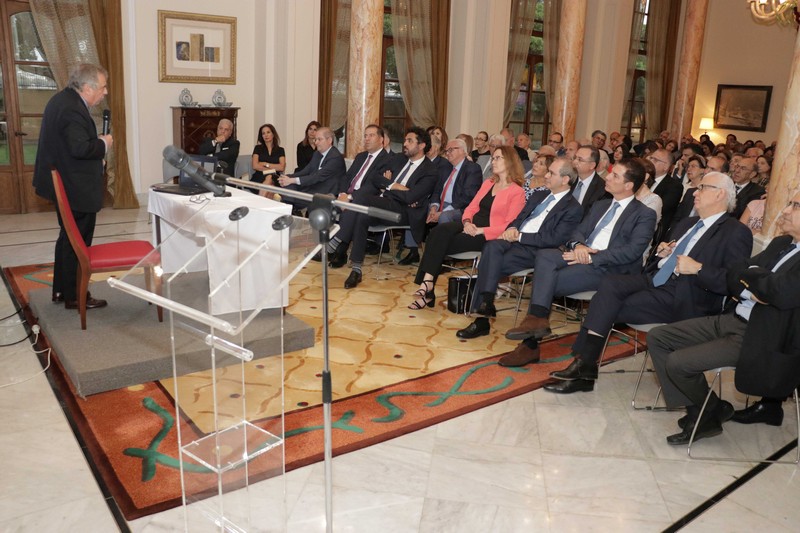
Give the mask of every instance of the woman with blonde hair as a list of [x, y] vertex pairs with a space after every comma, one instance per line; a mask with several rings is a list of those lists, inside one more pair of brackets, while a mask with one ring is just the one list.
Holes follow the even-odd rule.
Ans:
[[464, 212], [461, 222], [452, 222], [438, 225], [432, 230], [426, 242], [425, 252], [421, 259], [415, 282], [420, 284], [414, 295], [418, 298], [409, 305], [409, 309], [419, 310], [425, 307], [433, 307], [435, 303], [434, 289], [436, 280], [442, 269], [442, 262], [447, 255], [471, 251], [481, 251], [486, 241], [498, 238], [519, 213], [525, 204], [525, 194], [522, 186], [524, 182], [524, 172], [521, 161], [515, 149], [510, 146], [500, 146], [493, 151], [491, 161], [493, 173], [492, 177], [484, 181], [478, 192]]

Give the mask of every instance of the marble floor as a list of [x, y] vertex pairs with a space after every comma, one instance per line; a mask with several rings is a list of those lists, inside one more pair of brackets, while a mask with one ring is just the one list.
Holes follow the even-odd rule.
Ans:
[[[594, 392], [561, 397], [539, 390], [405, 436], [333, 459], [334, 531], [372, 532], [655, 531], [684, 529], [688, 531], [796, 531], [800, 518], [800, 482], [795, 465], [771, 465], [761, 469], [754, 464], [688, 460], [685, 448], [667, 446], [664, 436], [675, 431], [678, 412], [634, 411], [629, 401], [642, 355], [607, 366]], [[125, 523], [100, 488], [29, 343], [22, 341], [27, 333], [5, 291], [0, 291], [0, 316], [12, 315], [0, 322], [0, 497], [0, 531], [45, 532], [174, 531], [183, 529], [183, 513], [179, 508]], [[54, 214], [0, 215], [0, 265], [8, 266], [50, 261], [57, 227]], [[695, 452], [716, 457], [766, 456], [791, 441], [795, 426], [788, 403], [784, 427], [751, 427], [727, 423], [723, 435], [697, 443]], [[324, 469], [319, 463], [286, 474], [287, 530], [301, 532], [324, 531]], [[96, 242], [150, 235], [145, 209], [100, 212]], [[725, 396], [741, 407], [745, 398], [731, 390], [731, 375], [724, 376]], [[655, 398], [656, 381], [649, 374], [640, 393], [644, 398]], [[258, 529], [271, 530], [276, 524], [265, 518]], [[270, 489], [269, 481], [254, 490]]]

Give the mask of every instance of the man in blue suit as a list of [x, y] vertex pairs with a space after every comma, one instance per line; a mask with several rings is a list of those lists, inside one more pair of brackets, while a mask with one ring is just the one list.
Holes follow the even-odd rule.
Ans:
[[575, 358], [567, 368], [551, 373], [551, 376], [564, 381], [546, 385], [545, 390], [557, 393], [567, 393], [592, 390], [599, 371], [597, 364], [612, 326], [615, 322], [648, 323], [667, 323], [720, 313], [727, 292], [726, 279], [728, 266], [750, 256], [753, 241], [751, 231], [736, 219], [727, 214], [735, 208], [735, 191], [733, 181], [723, 173], [711, 172], [703, 177], [694, 194], [694, 205], [698, 215], [684, 219], [676, 228], [674, 241], [659, 244], [656, 253], [647, 266], [644, 274], [608, 276], [601, 282], [573, 347]]
[[496, 316], [494, 300], [499, 280], [515, 272], [534, 267], [537, 250], [556, 247], [566, 241], [581, 221], [583, 214], [581, 205], [570, 192], [571, 185], [577, 178], [577, 172], [570, 159], [562, 156], [554, 160], [550, 166], [544, 182], [549, 191], [538, 191], [533, 193], [518, 216], [498, 239], [489, 241], [484, 245], [475, 291], [480, 297], [474, 298], [474, 310], [482, 316], [465, 328], [456, 332], [458, 337], [468, 339], [488, 334], [490, 330], [488, 317]]
[[338, 186], [338, 200], [347, 202], [354, 201], [358, 194], [380, 194], [379, 186], [383, 181], [383, 173], [391, 157], [383, 148], [382, 144], [384, 132], [383, 128], [370, 123], [364, 130], [363, 140], [364, 150], [356, 155], [348, 171], [342, 178]]
[[596, 202], [567, 243], [559, 249], [545, 249], [537, 252], [535, 265], [536, 277], [528, 314], [520, 325], [506, 332], [506, 338], [523, 341], [517, 348], [500, 359], [499, 364], [506, 366], [521, 366], [539, 360], [538, 340], [550, 333], [549, 319], [550, 307], [555, 297], [597, 289], [606, 274], [634, 274], [642, 271], [642, 256], [652, 237], [656, 222], [656, 213], [637, 200], [634, 195], [644, 181], [645, 173], [643, 165], [634, 159], [615, 164], [606, 178], [606, 190], [613, 198]]
[[[96, 125], [88, 110], [101, 102], [107, 92], [107, 71], [101, 67], [88, 64], [80, 64], [71, 71], [68, 86], [51, 98], [46, 107], [43, 116], [35, 165], [33, 183], [37, 195], [55, 202], [56, 198], [50, 168], [56, 168], [61, 175], [68, 200], [79, 230], [87, 246], [91, 247], [97, 212], [102, 208], [104, 189], [104, 165], [103, 160], [113, 141], [111, 134], [98, 135]], [[52, 300], [56, 303], [64, 302], [67, 309], [78, 309], [76, 284], [78, 265], [77, 257], [70, 244], [60, 215], [58, 216], [60, 232], [55, 245], [54, 272]], [[89, 297], [87, 299], [87, 309], [104, 307], [108, 302]]]
[[[327, 127], [322, 127], [315, 132], [316, 149], [309, 164], [297, 173], [289, 175], [284, 175], [278, 178], [280, 186], [310, 194], [336, 194], [341, 181], [346, 173], [344, 159], [337, 148], [333, 146], [334, 135], [331, 129]], [[291, 204], [297, 208], [307, 207], [309, 202], [285, 197], [283, 201]]]

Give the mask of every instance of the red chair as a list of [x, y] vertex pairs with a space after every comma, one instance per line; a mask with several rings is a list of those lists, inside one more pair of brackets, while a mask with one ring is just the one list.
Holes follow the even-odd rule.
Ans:
[[[135, 240], [87, 246], [77, 227], [66, 193], [61, 176], [57, 170], [53, 168], [52, 177], [59, 211], [70, 243], [78, 259], [77, 292], [81, 325], [81, 329], [86, 330], [86, 307], [89, 281], [92, 273], [118, 271], [132, 268], [147, 257], [147, 261], [143, 265], [148, 291], [154, 283], [156, 294], [161, 294], [161, 277], [155, 272], [155, 268], [160, 266], [160, 254], [154, 253], [154, 247], [147, 241]], [[159, 322], [163, 322], [163, 309], [158, 305], [157, 312]]]

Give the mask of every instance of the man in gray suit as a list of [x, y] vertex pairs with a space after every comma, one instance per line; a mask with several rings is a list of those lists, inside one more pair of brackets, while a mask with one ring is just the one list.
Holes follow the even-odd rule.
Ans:
[[[340, 181], [344, 179], [346, 172], [344, 159], [337, 148], [333, 146], [334, 135], [331, 129], [327, 127], [322, 127], [315, 132], [316, 149], [308, 165], [295, 174], [280, 176], [278, 180], [281, 186], [291, 190], [295, 190], [311, 194], [336, 194]], [[309, 206], [307, 202], [300, 200], [284, 197], [283, 201], [291, 204], [297, 209]]]

